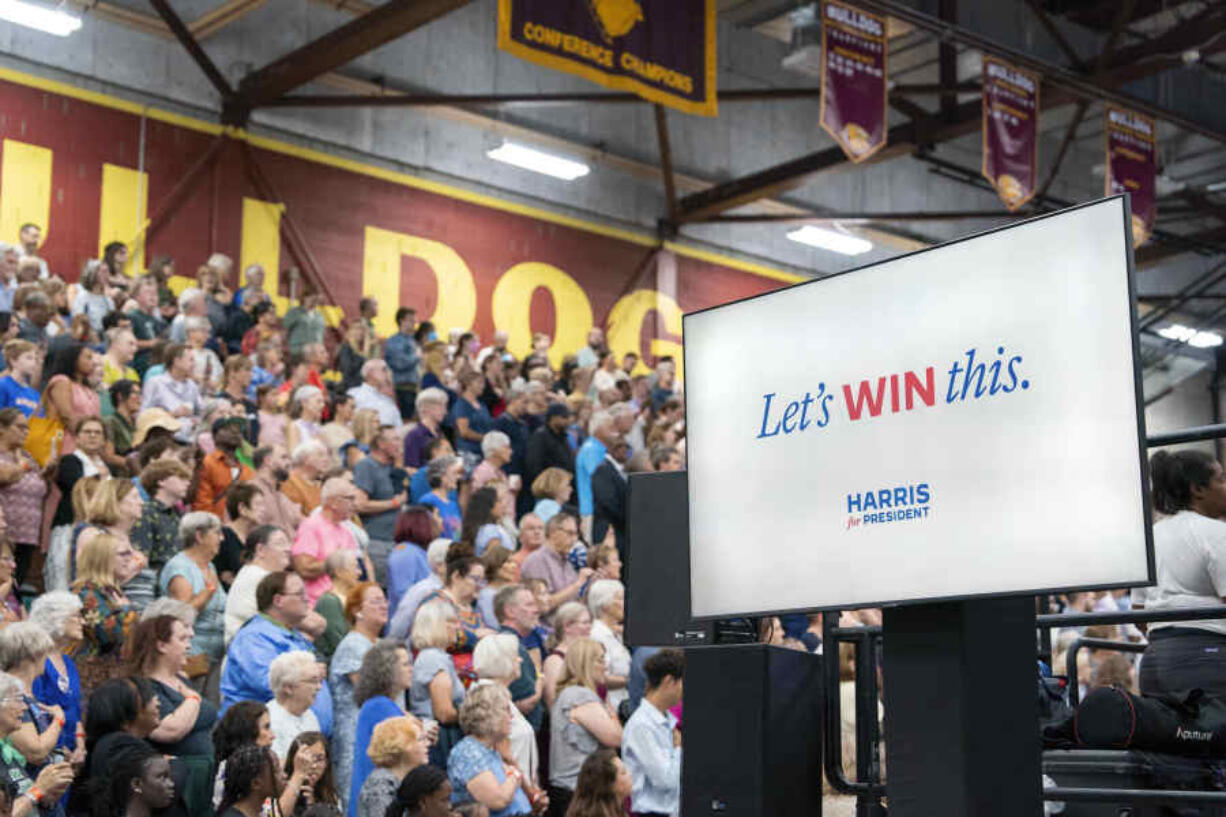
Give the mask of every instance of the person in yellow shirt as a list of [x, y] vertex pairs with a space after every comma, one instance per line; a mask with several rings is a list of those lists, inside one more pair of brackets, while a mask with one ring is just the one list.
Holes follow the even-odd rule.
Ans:
[[135, 336], [130, 328], [114, 327], [106, 332], [107, 350], [103, 358], [103, 384], [108, 387], [120, 380], [129, 380], [139, 383], [140, 377], [131, 365], [137, 351], [137, 342]]

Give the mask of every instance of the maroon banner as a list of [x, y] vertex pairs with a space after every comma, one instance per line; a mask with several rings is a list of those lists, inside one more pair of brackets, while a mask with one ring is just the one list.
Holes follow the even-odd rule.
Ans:
[[1107, 158], [1106, 192], [1109, 196], [1127, 192], [1130, 196], [1131, 216], [1134, 247], [1142, 246], [1151, 236], [1156, 218], [1156, 189], [1157, 155], [1155, 119], [1108, 105], [1104, 113], [1104, 134]]
[[851, 162], [863, 162], [887, 144], [887, 47], [885, 19], [836, 0], [822, 0], [822, 34], [823, 66], [821, 86], [821, 126], [839, 143]]
[[690, 113], [717, 116], [716, 73], [716, 0], [499, 0], [498, 48], [539, 65], [575, 74], [607, 87], [632, 91], [652, 101]]
[[1029, 201], [1036, 194], [1038, 159], [1038, 119], [1040, 84], [1038, 75], [1027, 72], [994, 57], [984, 56], [982, 62], [982, 128], [983, 150], [982, 173], [993, 186], [1008, 209], [1014, 211]]

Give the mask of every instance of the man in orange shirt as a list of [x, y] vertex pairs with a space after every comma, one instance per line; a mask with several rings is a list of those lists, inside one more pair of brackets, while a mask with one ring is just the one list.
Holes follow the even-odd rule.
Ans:
[[309, 440], [298, 445], [291, 454], [292, 465], [288, 478], [281, 484], [280, 491], [300, 508], [304, 516], [309, 516], [321, 503], [321, 478], [330, 466], [329, 452], [325, 446], [316, 440]]
[[243, 441], [245, 422], [242, 418], [228, 417], [216, 420], [212, 427], [215, 449], [201, 463], [197, 478], [197, 486], [193, 509], [197, 511], [206, 511], [216, 514], [220, 520], [225, 518], [225, 494], [232, 484], [253, 480], [255, 472], [237, 460], [236, 453]]

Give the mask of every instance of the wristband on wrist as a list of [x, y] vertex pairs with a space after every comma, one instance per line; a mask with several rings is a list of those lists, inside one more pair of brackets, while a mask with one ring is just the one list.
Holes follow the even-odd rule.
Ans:
[[43, 792], [36, 784], [26, 791], [25, 795], [31, 798], [35, 803], [40, 804], [44, 796]]

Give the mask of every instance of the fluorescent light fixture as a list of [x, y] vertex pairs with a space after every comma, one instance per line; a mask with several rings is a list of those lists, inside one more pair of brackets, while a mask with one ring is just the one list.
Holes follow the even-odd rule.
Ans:
[[805, 225], [788, 233], [787, 237], [796, 242], [850, 256], [856, 256], [870, 251], [874, 246], [871, 242], [842, 231], [809, 225]]
[[1226, 189], [1226, 181], [1220, 181], [1209, 184], [1205, 187], [1206, 192], [1217, 192]]
[[1216, 333], [1197, 330], [1180, 324], [1173, 324], [1158, 331], [1159, 335], [1167, 339], [1179, 341], [1195, 348], [1211, 348], [1221, 346], [1223, 342], [1223, 337]]
[[80, 18], [62, 11], [19, 0], [0, 0], [0, 19], [61, 37], [67, 36], [81, 28], [82, 23]]
[[500, 147], [489, 150], [486, 154], [489, 158], [528, 170], [569, 181], [585, 176], [591, 171], [586, 164], [544, 152], [505, 140]]

